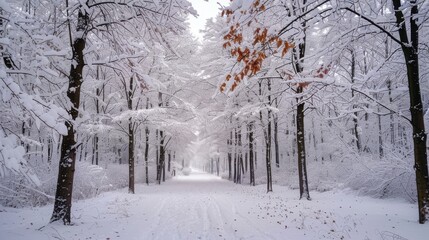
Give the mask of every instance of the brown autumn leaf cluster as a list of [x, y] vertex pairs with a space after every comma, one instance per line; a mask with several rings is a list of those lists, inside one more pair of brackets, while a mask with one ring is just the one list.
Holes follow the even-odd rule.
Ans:
[[[227, 82], [232, 80], [234, 81], [231, 86], [230, 91], [234, 91], [241, 81], [246, 77], [250, 77], [256, 74], [261, 70], [263, 62], [267, 57], [266, 51], [269, 49], [275, 53], [281, 52], [281, 56], [284, 57], [288, 50], [294, 47], [294, 45], [276, 35], [268, 35], [268, 28], [257, 28], [253, 33], [251, 46], [245, 46], [242, 31], [243, 29], [239, 23], [236, 23], [230, 27], [228, 32], [224, 37], [223, 49], [230, 49], [231, 56], [235, 57], [236, 61], [241, 64], [242, 67], [235, 72], [227, 75], [225, 79], [226, 81], [221, 84], [220, 89], [221, 93], [226, 90]], [[255, 0], [252, 6], [249, 10], [249, 14], [254, 15], [267, 9], [259, 0]], [[235, 13], [231, 10], [227, 9], [222, 11], [222, 15], [229, 17]], [[247, 27], [250, 27], [252, 21], [248, 21]], [[246, 11], [241, 11], [241, 14], [246, 14]]]

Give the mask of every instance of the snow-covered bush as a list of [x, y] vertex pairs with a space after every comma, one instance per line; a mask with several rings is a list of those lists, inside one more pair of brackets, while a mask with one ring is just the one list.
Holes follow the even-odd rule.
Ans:
[[[11, 207], [42, 206], [53, 202], [55, 193], [58, 170], [56, 164], [43, 162], [44, 163], [33, 164], [32, 168], [42, 184], [39, 186], [32, 185], [25, 176], [16, 174], [0, 178], [0, 205]], [[73, 190], [73, 200], [85, 199], [94, 197], [103, 192], [110, 191], [122, 188], [128, 187], [128, 164], [107, 164], [106, 167], [95, 165], [83, 161], [76, 163], [75, 180]], [[135, 183], [145, 183], [145, 166], [141, 164], [136, 164], [135, 169]], [[154, 163], [150, 161], [148, 170], [149, 174], [149, 183], [156, 183], [156, 167]], [[172, 177], [166, 170], [166, 180]]]
[[402, 198], [415, 203], [417, 194], [416, 191], [415, 174], [411, 157], [405, 157], [393, 151], [388, 153], [386, 156], [381, 159], [372, 159], [368, 157], [362, 157], [357, 163], [353, 165], [353, 170], [345, 183], [345, 187], [347, 187], [357, 191], [361, 194], [379, 198], [384, 198], [393, 197]]

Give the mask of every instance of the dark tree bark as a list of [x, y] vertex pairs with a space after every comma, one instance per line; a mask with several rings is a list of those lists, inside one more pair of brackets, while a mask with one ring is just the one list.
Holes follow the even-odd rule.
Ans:
[[[299, 180], [300, 194], [300, 199], [305, 198], [311, 200], [308, 187], [308, 181], [306, 163], [305, 136], [304, 117], [305, 117], [304, 108], [304, 104], [302, 96], [303, 90], [303, 85], [298, 84], [296, 91], [298, 96], [296, 99], [297, 103], [298, 103], [296, 115], [296, 125], [297, 129], [296, 134], [297, 145], [298, 165]], [[306, 21], [303, 21], [301, 24], [304, 33], [302, 41], [298, 46], [293, 49], [293, 58], [295, 70], [298, 74], [303, 72], [303, 66], [306, 47], [306, 37], [305, 33], [306, 25]], [[303, 0], [304, 5], [307, 0]], [[301, 10], [305, 13], [305, 8]]]
[[249, 125], [249, 161], [250, 179], [250, 185], [256, 186], [255, 185], [255, 175], [254, 160], [253, 156], [254, 158], [253, 140], [254, 142], [253, 135], [253, 123], [252, 121]]
[[[134, 181], [135, 183], [134, 176], [135, 159], [134, 156], [134, 145], [135, 147], [134, 140], [134, 125], [131, 117], [129, 118], [128, 129], [128, 136], [129, 140], [128, 149], [129, 157], [128, 155], [129, 162], [128, 160], [129, 168], [129, 193], [130, 193], [134, 194], [135, 192]], [[128, 98], [128, 109], [131, 110], [133, 109], [133, 91], [133, 77], [130, 78], [130, 83], [129, 90], [127, 98]]]
[[[97, 132], [94, 136], [94, 140], [95, 158], [95, 165], [99, 165], [99, 151], [98, 153], [99, 141], [98, 135]], [[101, 92], [99, 88], [97, 88], [96, 91], [96, 101], [95, 106], [96, 104], [96, 111], [98, 117], [100, 113], [99, 95], [100, 97]], [[97, 67], [97, 79], [99, 79], [99, 67]]]
[[[273, 119], [274, 129], [274, 139], [275, 157], [276, 167], [279, 168], [280, 166], [280, 160], [279, 149], [278, 132], [278, 116], [279, 115], [275, 114]], [[278, 100], [276, 97], [275, 102], [277, 108], [278, 106]]]
[[407, 27], [405, 21], [400, 0], [392, 0], [401, 44], [402, 50], [404, 55], [407, 72], [410, 102], [411, 122], [413, 130], [414, 159], [415, 163], [414, 167], [416, 174], [416, 178], [419, 218], [419, 223], [423, 224], [428, 220], [429, 210], [429, 183], [428, 176], [427, 153], [426, 145], [427, 135], [425, 130], [423, 105], [421, 97], [418, 53], [419, 39], [418, 12], [418, 6], [415, 0], [410, 1], [411, 12], [410, 21], [410, 42], [408, 39]]
[[[383, 142], [383, 134], [382, 130], [381, 117], [380, 115], [377, 116], [378, 124], [378, 137], [379, 153], [379, 158], [382, 159], [384, 155]], [[380, 108], [381, 107], [377, 106], [377, 109], [380, 113]]]
[[[145, 150], [144, 154], [145, 162], [145, 181], [148, 186], [149, 184], [148, 167], [148, 159], [149, 147], [149, 143], [150, 131], [148, 127], [146, 125], [145, 130]], [[147, 110], [149, 107], [149, 98], [147, 98], [146, 107]]]
[[[395, 133], [395, 129], [394, 116], [393, 111], [390, 115], [390, 138], [391, 146], [394, 148], [396, 146]], [[389, 103], [392, 104], [393, 104], [392, 89], [392, 81], [389, 79], [387, 82], [388, 93], [389, 99]]]
[[[157, 168], [157, 176], [158, 184], [161, 184], [162, 176], [162, 174], [163, 172], [165, 177], [165, 155], [164, 136], [164, 132], [161, 130], [159, 130], [159, 156]], [[160, 91], [158, 94], [158, 106], [161, 107], [163, 106], [163, 101], [162, 94]]]
[[166, 171], [165, 156], [165, 152], [164, 154], [164, 158], [162, 166], [162, 181], [165, 182], [165, 175]]
[[70, 224], [72, 197], [74, 173], [75, 172], [76, 148], [74, 121], [77, 119], [79, 111], [81, 87], [83, 81], [82, 74], [85, 63], [84, 62], [84, 51], [86, 43], [86, 34], [89, 23], [89, 14], [84, 10], [79, 8], [78, 17], [77, 31], [82, 33], [80, 36], [75, 38], [72, 45], [72, 59], [74, 63], [71, 65], [69, 79], [69, 85], [67, 91], [67, 96], [72, 105], [69, 111], [72, 120], [66, 121], [67, 133], [63, 138], [61, 145], [61, 151], [60, 155], [59, 168], [53, 213], [51, 217], [50, 222], [61, 220], [67, 225]]
[[52, 155], [53, 142], [51, 137], [48, 137], [47, 150], [47, 162], [50, 163], [51, 163]]
[[164, 169], [165, 155], [164, 138], [164, 132], [160, 130], [159, 133], [160, 140], [159, 153], [159, 163], [157, 169], [157, 176], [158, 184], [161, 184], [163, 168]]
[[[267, 180], [267, 192], [271, 192], [273, 191], [272, 186], [272, 180], [271, 159], [271, 148], [272, 130], [271, 121], [272, 111], [268, 109], [267, 114], [267, 135], [265, 140], [266, 142], [266, 160]], [[268, 102], [271, 106], [271, 80], [268, 79], [268, 84], [267, 82], [268, 88]]]
[[237, 183], [238, 168], [237, 164], [238, 166], [237, 149], [237, 131], [238, 130], [234, 129], [234, 138], [235, 136], [234, 145], [234, 173], [233, 180], [234, 178], [234, 183]]
[[145, 129], [145, 150], [144, 154], [145, 160], [145, 180], [147, 185], [149, 185], [148, 167], [148, 162], [149, 144], [149, 133], [150, 135], [149, 129], [147, 126]]
[[[356, 147], [357, 147], [358, 152], [360, 152], [362, 147], [361, 148], [361, 143], [358, 121], [358, 116], [357, 112], [354, 112], [353, 115], [353, 119], [354, 127], [353, 132], [355, 136]], [[354, 84], [355, 80], [355, 75], [356, 63], [354, 50], [350, 50], [351, 54], [351, 83]], [[352, 89], [351, 93], [352, 97], [352, 100], [355, 96], [355, 91]], [[356, 109], [356, 107], [357, 106], [353, 105], [353, 109]]]
[[[266, 156], [266, 166], [267, 186], [267, 192], [271, 192], [273, 191], [272, 186], [272, 180], [271, 159], [271, 141], [272, 135], [271, 118], [272, 114], [271, 110], [267, 110], [267, 130], [264, 130], [265, 143], [266, 151], [265, 158]], [[268, 104], [272, 105], [271, 104], [271, 81], [268, 79], [267, 85], [268, 89]], [[261, 94], [261, 84], [259, 85], [260, 91], [260, 96]], [[262, 120], [262, 114], [260, 113], [261, 122]]]
[[231, 180], [232, 178], [232, 151], [231, 153], [232, 147], [232, 131], [230, 131], [230, 137], [231, 138], [227, 139], [228, 151], [228, 171], [229, 175], [228, 179]]
[[216, 161], [216, 175], [219, 176], [219, 172], [220, 170], [219, 166], [220, 162], [220, 158], [218, 157]]
[[156, 139], [156, 167], [157, 172], [156, 176], [156, 180], [157, 182], [159, 180], [158, 175], [159, 177], [158, 173], [159, 165], [160, 167], [159, 161], [160, 155], [158, 143], [159, 137], [159, 131], [157, 128], [155, 133]]
[[[266, 165], [267, 187], [267, 192], [271, 192], [272, 190], [272, 186], [271, 165], [271, 110], [267, 110], [267, 129], [263, 128], [263, 131], [265, 143], [265, 153]], [[268, 80], [268, 103], [271, 104], [271, 87], [270, 80]], [[258, 84], [259, 86], [259, 96], [262, 96], [262, 83], [260, 80]], [[262, 111], [259, 111], [259, 116], [261, 124], [263, 124], [263, 118]]]
[[[306, 153], [305, 149], [304, 118], [304, 102], [299, 102], [302, 99], [297, 99], [298, 103], [297, 110], [296, 120], [297, 126], [297, 137], [298, 159], [298, 165], [299, 181], [300, 195], [300, 199], [303, 198], [310, 200], [308, 185], [308, 181], [306, 165]], [[300, 86], [296, 89], [298, 94], [302, 93], [302, 86]]]
[[244, 172], [243, 160], [242, 147], [242, 138], [241, 129], [240, 126], [237, 133], [238, 143], [238, 160], [237, 165], [238, 163], [237, 172], [237, 183], [240, 183], [241, 185], [242, 179], [242, 175]]
[[168, 164], [167, 171], [170, 172], [171, 166], [171, 151], [169, 151], [168, 154]]

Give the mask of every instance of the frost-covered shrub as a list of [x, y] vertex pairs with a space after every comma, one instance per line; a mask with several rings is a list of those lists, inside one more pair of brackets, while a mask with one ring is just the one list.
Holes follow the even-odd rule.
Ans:
[[93, 165], [89, 163], [85, 162], [76, 162], [76, 168], [74, 181], [73, 196], [74, 199], [83, 199], [93, 197], [97, 195], [101, 192], [113, 189], [113, 185], [109, 183], [108, 175], [106, 169], [103, 168], [97, 165]]
[[[55, 162], [50, 163], [42, 162], [43, 163], [33, 164], [32, 168], [40, 180], [41, 184], [39, 187], [31, 184], [25, 176], [15, 174], [0, 178], [0, 205], [11, 207], [40, 206], [53, 203], [56, 189], [58, 166]], [[94, 165], [83, 161], [81, 162], [77, 161], [76, 166], [73, 190], [73, 200], [79, 200], [94, 197], [103, 192], [128, 187], [128, 164], [106, 164], [105, 167]], [[138, 163], [135, 167], [135, 183], [145, 183], [145, 166]], [[149, 183], [156, 183], [156, 167], [154, 163], [150, 161], [149, 166]], [[166, 180], [172, 177], [166, 170]]]
[[[333, 156], [332, 160], [326, 157], [324, 161], [315, 161], [308, 157], [307, 168], [310, 191], [317, 191], [321, 192], [336, 189], [351, 189], [362, 195], [378, 198], [401, 198], [409, 201], [414, 202], [416, 198], [415, 173], [414, 173], [412, 156], [406, 156], [398, 151], [389, 150], [389, 152], [386, 147], [386, 155], [381, 159], [370, 154], [357, 154], [352, 152], [347, 154]], [[273, 184], [277, 185], [286, 186], [292, 189], [298, 189], [299, 187], [297, 166], [296, 159], [286, 159], [281, 163], [279, 169], [272, 163], [272, 170]], [[260, 161], [255, 172], [255, 180], [256, 184], [266, 184], [266, 173], [265, 162]], [[249, 178], [243, 178], [242, 184], [249, 184]], [[228, 171], [224, 177], [228, 179]]]
[[415, 173], [413, 167], [413, 162], [412, 157], [404, 157], [400, 155], [396, 155], [395, 152], [391, 152], [381, 159], [361, 158], [358, 163], [354, 164], [352, 173], [345, 183], [345, 186], [357, 191], [361, 194], [379, 198], [396, 197], [406, 199], [412, 202], [416, 202], [416, 196]]
[[38, 178], [41, 183], [40, 185], [36, 185], [23, 175], [21, 174], [9, 174], [0, 178], [0, 205], [11, 207], [36, 206], [41, 206], [53, 201], [55, 192], [54, 189], [56, 183], [51, 179], [52, 175], [48, 170], [44, 164], [39, 164], [31, 169]]

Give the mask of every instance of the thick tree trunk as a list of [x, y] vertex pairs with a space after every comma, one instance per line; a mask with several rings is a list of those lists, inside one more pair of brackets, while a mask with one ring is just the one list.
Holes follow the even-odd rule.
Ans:
[[[298, 163], [299, 183], [300, 191], [300, 199], [305, 198], [309, 200], [311, 199], [309, 193], [307, 172], [306, 163], [305, 137], [304, 116], [305, 118], [304, 107], [304, 103], [301, 96], [296, 98], [297, 103], [298, 103], [296, 115], [296, 125], [297, 129], [296, 134], [297, 147]], [[302, 43], [299, 44], [298, 47], [293, 49], [293, 54], [295, 62], [295, 66], [297, 73], [303, 73], [303, 65], [306, 47], [305, 42], [306, 39], [304, 30], [304, 35]], [[300, 96], [303, 92], [303, 85], [298, 84], [296, 92]], [[305, 29], [306, 25], [305, 21], [300, 24]]]
[[72, 197], [74, 174], [75, 170], [76, 152], [76, 147], [74, 121], [78, 116], [80, 101], [81, 86], [83, 81], [82, 76], [84, 64], [84, 51], [86, 43], [86, 33], [89, 22], [89, 15], [81, 9], [79, 9], [77, 31], [83, 35], [74, 39], [72, 47], [72, 56], [73, 64], [71, 64], [69, 80], [69, 84], [67, 92], [67, 96], [72, 105], [69, 111], [72, 120], [65, 122], [68, 131], [66, 136], [64, 136], [61, 145], [58, 178], [53, 213], [51, 217], [50, 222], [61, 220], [67, 225], [70, 224]]
[[406, 28], [405, 21], [401, 8], [402, 8], [400, 0], [392, 0], [393, 2], [398, 29], [404, 55], [407, 72], [410, 102], [411, 121], [413, 129], [414, 158], [415, 162], [414, 167], [416, 174], [416, 178], [419, 218], [419, 223], [423, 224], [428, 220], [429, 214], [429, 186], [426, 143], [427, 139], [424, 123], [424, 119], [423, 104], [421, 98], [418, 50], [419, 42], [419, 28], [417, 23], [418, 19], [418, 3], [414, 0], [410, 1], [411, 10], [410, 25], [410, 34], [411, 41], [408, 41], [408, 36]]
[[[305, 198], [310, 200], [310, 198], [308, 186], [308, 182], [306, 164], [305, 138], [304, 129], [305, 131], [304, 124], [304, 103], [299, 101], [299, 99], [297, 99], [298, 102], [296, 119], [297, 127], [297, 137], [298, 159], [298, 165], [299, 181], [300, 195], [300, 199]], [[297, 94], [302, 93], [302, 88], [300, 85], [297, 90]]]

